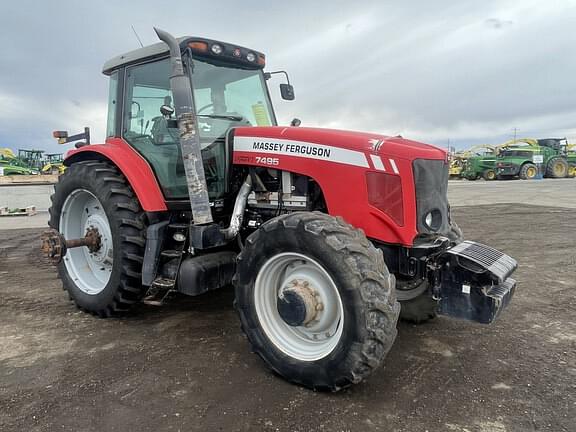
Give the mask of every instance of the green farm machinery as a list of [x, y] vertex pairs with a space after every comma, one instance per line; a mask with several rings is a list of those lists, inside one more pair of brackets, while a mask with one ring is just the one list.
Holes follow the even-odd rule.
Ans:
[[522, 138], [509, 141], [502, 145], [496, 159], [496, 173], [499, 179], [519, 177], [520, 179], [527, 180], [534, 179], [540, 176], [551, 178], [563, 178], [568, 177], [571, 170], [568, 158], [567, 143], [566, 138], [550, 138], [542, 139]]
[[496, 163], [496, 147], [489, 145], [483, 144], [472, 147], [466, 151], [462, 170], [460, 176], [469, 180], [476, 180], [483, 177], [486, 181], [496, 180], [496, 175], [495, 167]]

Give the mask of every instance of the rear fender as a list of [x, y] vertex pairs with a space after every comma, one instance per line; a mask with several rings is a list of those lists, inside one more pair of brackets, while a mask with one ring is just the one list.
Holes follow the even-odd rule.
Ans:
[[126, 178], [136, 195], [143, 210], [147, 212], [152, 212], [167, 211], [166, 203], [160, 187], [158, 183], [155, 175], [147, 161], [127, 143], [123, 139], [117, 138], [108, 138], [105, 144], [87, 145], [67, 152], [64, 164], [69, 166], [76, 162], [93, 159], [100, 160], [106, 160], [117, 166]]

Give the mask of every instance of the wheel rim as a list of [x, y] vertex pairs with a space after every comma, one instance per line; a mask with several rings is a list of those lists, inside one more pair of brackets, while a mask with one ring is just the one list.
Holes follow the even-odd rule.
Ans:
[[531, 178], [536, 176], [536, 169], [532, 167], [529, 167], [527, 170], [527, 177]]
[[493, 180], [495, 177], [495, 173], [493, 171], [489, 171], [487, 175], [487, 176], [489, 180]]
[[77, 189], [68, 196], [63, 205], [60, 220], [60, 231], [66, 239], [75, 239], [83, 237], [88, 229], [97, 229], [101, 237], [101, 245], [98, 251], [91, 253], [87, 247], [70, 248], [64, 258], [64, 264], [69, 275], [77, 287], [83, 292], [90, 295], [95, 295], [101, 292], [109, 282], [113, 266], [113, 246], [110, 225], [105, 212], [99, 200], [89, 191], [82, 189]]
[[558, 162], [554, 165], [554, 174], [557, 176], [565, 176], [566, 174], [565, 167], [562, 163]]
[[[254, 301], [257, 317], [264, 332], [268, 338], [280, 351], [293, 358], [303, 361], [314, 361], [325, 357], [331, 353], [338, 344], [343, 332], [344, 316], [342, 301], [336, 285], [333, 280], [323, 267], [316, 261], [302, 254], [289, 252], [276, 255], [268, 260], [262, 267], [256, 279], [254, 290]], [[317, 302], [316, 313], [313, 320], [306, 325], [292, 326], [286, 323], [278, 311], [278, 302], [290, 287], [295, 285], [294, 280], [300, 286], [310, 287], [315, 296]]]

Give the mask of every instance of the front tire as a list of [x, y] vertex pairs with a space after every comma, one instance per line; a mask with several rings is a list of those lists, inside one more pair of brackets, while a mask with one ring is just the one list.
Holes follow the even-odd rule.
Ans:
[[484, 171], [482, 177], [487, 181], [491, 181], [496, 179], [496, 174], [494, 170], [492, 169], [488, 169]]
[[525, 163], [521, 168], [519, 174], [520, 179], [525, 180], [530, 180], [534, 179], [537, 175], [538, 174], [538, 170], [536, 166], [534, 164], [530, 163]]
[[[335, 391], [361, 381], [382, 363], [394, 341], [399, 310], [394, 291], [394, 276], [388, 272], [381, 253], [366, 238], [362, 232], [341, 220], [319, 212], [309, 213], [298, 212], [277, 217], [267, 222], [246, 240], [245, 247], [239, 256], [235, 280], [237, 309], [243, 329], [254, 351], [264, 360], [271, 369], [290, 381], [316, 390]], [[310, 310], [313, 316], [312, 321], [305, 321], [308, 317]], [[290, 294], [292, 302], [286, 300]]]
[[84, 237], [87, 228], [96, 227], [102, 238], [100, 249], [92, 254], [86, 247], [69, 249], [63, 260], [57, 267], [64, 288], [79, 309], [101, 317], [107, 317], [125, 312], [143, 296], [144, 290], [141, 284], [141, 273], [145, 243], [145, 216], [131, 188], [124, 177], [115, 166], [104, 162], [94, 161], [85, 161], [72, 164], [60, 177], [51, 198], [50, 218], [49, 226], [59, 231], [68, 239]]

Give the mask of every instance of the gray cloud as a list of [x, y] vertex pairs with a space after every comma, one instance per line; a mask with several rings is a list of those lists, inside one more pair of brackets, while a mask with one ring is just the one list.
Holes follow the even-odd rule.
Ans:
[[96, 138], [102, 139], [106, 119], [107, 81], [100, 69], [106, 59], [139, 46], [130, 26], [134, 26], [145, 44], [157, 42], [151, 26], [164, 28], [177, 35], [194, 34], [252, 47], [267, 53], [268, 70], [288, 69], [298, 96], [291, 104], [279, 99], [276, 78], [270, 82], [280, 123], [286, 124], [295, 116], [303, 119], [303, 125], [377, 131], [444, 145], [448, 140], [460, 147], [480, 142], [498, 143], [508, 138], [513, 127], [528, 136], [565, 135], [576, 137], [576, 81], [573, 77], [576, 59], [571, 53], [576, 41], [571, 25], [576, 17], [576, 2], [504, 1], [463, 2], [443, 1], [366, 1], [353, 3], [346, 1], [289, 2], [223, 1], [213, 3], [189, 1], [80, 2], [66, 1], [38, 2], [25, 0], [3, 4], [0, 19], [0, 40], [4, 41], [0, 61], [0, 146], [58, 150], [50, 132], [55, 129], [81, 130], [85, 126], [92, 126]]

